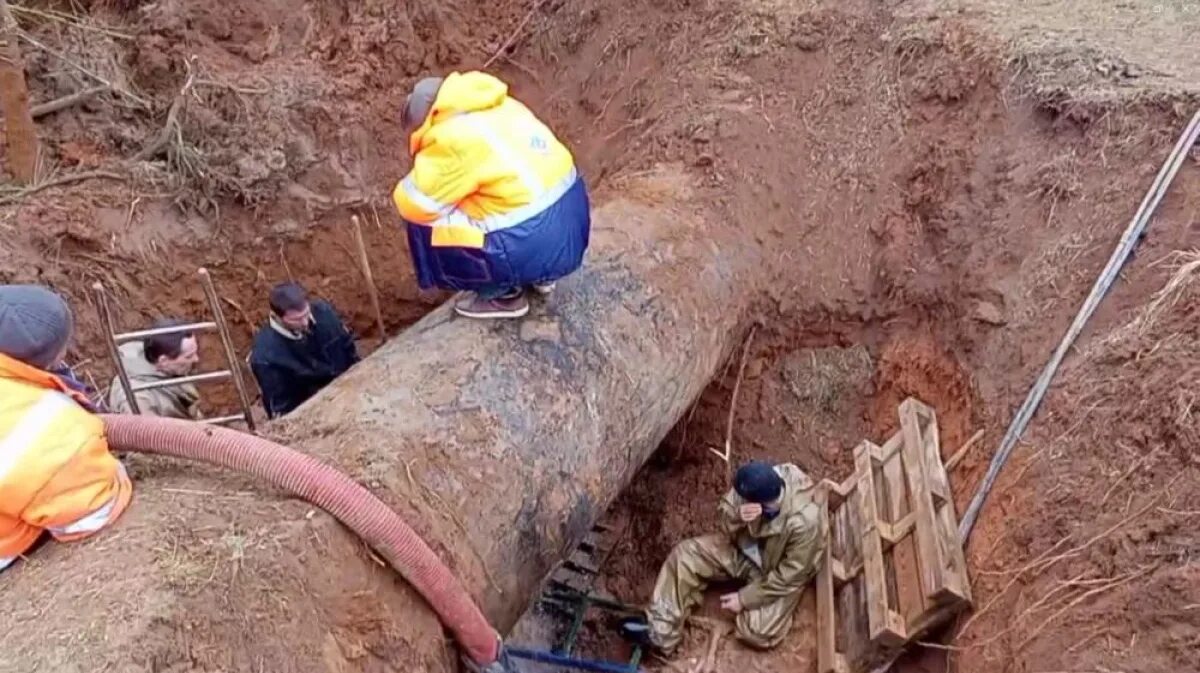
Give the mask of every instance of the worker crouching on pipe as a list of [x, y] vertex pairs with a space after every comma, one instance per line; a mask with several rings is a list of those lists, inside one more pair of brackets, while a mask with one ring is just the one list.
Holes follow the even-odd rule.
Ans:
[[111, 525], [124, 511], [131, 500], [132, 486], [123, 466], [110, 452], [102, 422], [91, 403], [73, 383], [52, 372], [61, 364], [72, 334], [73, 318], [65, 301], [52, 291], [33, 285], [0, 285], [0, 572], [33, 547], [46, 531], [61, 542], [83, 539]]
[[547, 294], [557, 280], [580, 268], [589, 241], [590, 211], [587, 191], [570, 152], [528, 108], [508, 95], [508, 86], [495, 77], [479, 71], [419, 80], [406, 102], [401, 120], [413, 159], [412, 169], [394, 190], [394, 202], [406, 223], [412, 258], [420, 287], [469, 292], [454, 303], [457, 313], [472, 318], [518, 318], [529, 312], [526, 287]]
[[702, 601], [708, 582], [742, 580], [747, 584], [739, 591], [721, 596], [722, 607], [734, 614], [737, 638], [754, 648], [765, 649], [778, 645], [788, 632], [804, 588], [817, 572], [826, 541], [821, 509], [814, 499], [815, 483], [799, 468], [790, 464], [773, 465], [755, 461], [742, 466], [735, 475], [734, 488], [724, 496], [719, 507], [722, 532], [686, 540], [675, 547], [661, 569], [645, 619], [633, 618], [622, 623], [623, 635], [637, 643], [654, 648], [670, 656], [682, 640], [684, 622], [691, 611]]

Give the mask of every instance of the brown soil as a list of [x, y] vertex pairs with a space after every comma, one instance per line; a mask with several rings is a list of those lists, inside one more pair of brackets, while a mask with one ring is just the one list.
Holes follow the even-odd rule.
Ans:
[[[407, 164], [396, 118], [405, 90], [423, 72], [479, 67], [516, 33], [496, 65], [518, 93], [570, 141], [601, 200], [631, 176], [664, 163], [685, 165], [697, 183], [695, 207], [725, 220], [765, 271], [748, 326], [757, 324], [734, 416], [733, 455], [795, 461], [817, 476], [844, 477], [853, 445], [894, 431], [896, 403], [913, 394], [938, 410], [946, 455], [981, 428], [985, 438], [951, 476], [960, 509], [971, 496], [1012, 414], [1082, 300], [1196, 102], [1198, 72], [1188, 38], [1200, 32], [1200, 13], [1168, 0], [1169, 21], [1125, 3], [1118, 13], [1093, 12], [1104, 2], [1038, 2], [1015, 23], [1010, 9], [984, 0], [915, 3], [899, 14], [878, 2], [564, 0], [519, 4], [339, 2], [95, 3], [83, 26], [21, 14], [36, 39], [137, 97], [111, 94], [40, 120], [47, 176], [103, 167], [130, 177], [47, 189], [0, 209], [0, 282], [46, 282], [67, 294], [78, 308], [80, 335], [74, 355], [103, 384], [108, 376], [88, 288], [100, 279], [117, 295], [123, 327], [141, 326], [156, 315], [202, 315], [196, 267], [213, 269], [243, 354], [271, 283], [293, 276], [336, 303], [360, 334], [371, 334], [370, 304], [352, 258], [349, 215], [362, 214], [388, 325], [394, 334], [441, 299], [416, 291], [387, 193]], [[930, 649], [905, 664], [912, 671], [1191, 671], [1200, 652], [1200, 598], [1193, 522], [1200, 507], [1194, 406], [1197, 295], [1188, 275], [1156, 305], [1150, 301], [1187, 260], [1171, 253], [1191, 248], [1200, 209], [1200, 165], [1189, 161], [1138, 251], [1065, 367], [988, 503], [967, 551], [979, 608], [942, 639], [955, 650]], [[659, 563], [679, 538], [710, 529], [729, 468], [706, 448], [723, 447], [740, 350], [608, 515], [624, 540], [606, 569], [605, 588], [630, 601], [644, 600]], [[790, 642], [773, 654], [723, 647], [721, 669], [813, 670], [811, 607], [806, 607]], [[56, 98], [93, 82], [47, 52], [26, 46], [34, 101]], [[183, 113], [182, 142], [154, 161], [124, 163], [156, 137], [194, 55], [198, 84]], [[341, 643], [405, 624], [343, 603], [319, 606], [335, 614]], [[302, 590], [249, 577], [300, 611], [321, 605]], [[319, 595], [352, 594], [388, 580], [348, 573], [345, 587], [322, 587]], [[405, 670], [403, 653], [373, 653], [371, 670]], [[228, 408], [232, 391], [212, 389], [211, 408]], [[146, 549], [149, 564], [177, 558], [170, 549]], [[209, 658], [197, 649], [198, 666], [254, 657]], [[187, 542], [182, 520], [167, 526]]]

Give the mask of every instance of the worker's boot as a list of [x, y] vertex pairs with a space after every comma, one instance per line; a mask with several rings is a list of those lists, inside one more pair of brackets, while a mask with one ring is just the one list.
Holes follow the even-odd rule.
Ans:
[[457, 313], [465, 317], [480, 319], [503, 319], [520, 318], [528, 313], [530, 306], [522, 290], [514, 290], [504, 295], [493, 298], [486, 298], [474, 293], [468, 293], [456, 301], [454, 307]]
[[544, 297], [549, 295], [555, 289], [556, 283], [553, 281], [550, 282], [533, 284], [532, 287], [535, 292]]
[[652, 649], [656, 647], [653, 642], [651, 636], [651, 626], [645, 618], [640, 616], [634, 616], [622, 619], [619, 626], [621, 636], [627, 641], [633, 644], [648, 649]]

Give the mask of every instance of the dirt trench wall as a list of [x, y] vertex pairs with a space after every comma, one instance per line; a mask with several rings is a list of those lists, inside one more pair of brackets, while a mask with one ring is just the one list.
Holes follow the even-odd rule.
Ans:
[[[734, 256], [745, 252], [695, 235], [705, 222], [660, 205], [671, 184], [641, 192], [646, 204], [621, 200], [596, 211], [593, 250], [584, 271], [562, 283], [546, 305], [522, 322], [490, 324], [457, 319], [441, 308], [389, 343], [274, 429], [294, 445], [342, 467], [403, 513], [453, 568], [502, 631], [510, 628], [551, 566], [579, 540], [709, 381], [727, 349], [740, 312]], [[357, 541], [326, 517], [233, 475], [190, 466], [137, 460], [135, 504], [116, 529], [86, 544], [50, 545], [0, 578], [0, 631], [6, 633], [0, 671], [75, 670], [404, 671], [451, 670], [454, 658], [427, 606], [394, 574], [378, 566]]]

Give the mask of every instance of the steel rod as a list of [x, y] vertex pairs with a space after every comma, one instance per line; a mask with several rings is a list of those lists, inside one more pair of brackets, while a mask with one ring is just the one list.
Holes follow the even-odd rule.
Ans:
[[1160, 170], [1108, 262], [1065, 335], [1014, 417], [992, 461], [981, 485], [965, 511], [959, 526], [959, 535], [965, 546], [981, 509], [989, 494], [999, 473], [1007, 461], [1027, 425], [1037, 410], [1060, 364], [1109, 289], [1132, 252], [1182, 164], [1200, 134], [1200, 110], [1193, 117]]
[[143, 340], [155, 336], [216, 330], [218, 325], [213, 322], [197, 322], [173, 326], [116, 334], [112, 337], [119, 344]]
[[202, 423], [213, 425], [226, 425], [235, 422], [244, 422], [244, 414], [234, 414], [225, 416], [200, 419]]
[[141, 414], [140, 409], [136, 399], [135, 392], [121, 358], [117, 342], [114, 335], [115, 330], [106, 292], [102, 283], [96, 282], [93, 286], [97, 308], [103, 329], [106, 346], [113, 363], [130, 409], [133, 414]]
[[227, 370], [218, 370], [220, 371], [207, 372], [172, 378], [156, 380], [151, 382], [145, 383], [134, 384], [132, 388], [134, 392], [138, 392], [188, 384], [223, 380], [232, 376], [231, 372]]
[[247, 429], [253, 434], [256, 430], [250, 399], [242, 373], [236, 351], [221, 306], [211, 275], [205, 268], [200, 268], [198, 272], [219, 333], [229, 366], [229, 370], [237, 391]]
[[387, 336], [376, 285], [374, 281], [359, 218], [353, 215], [351, 219], [355, 242], [359, 257], [360, 268], [365, 278], [369, 297], [375, 315], [381, 343], [386, 342]]

